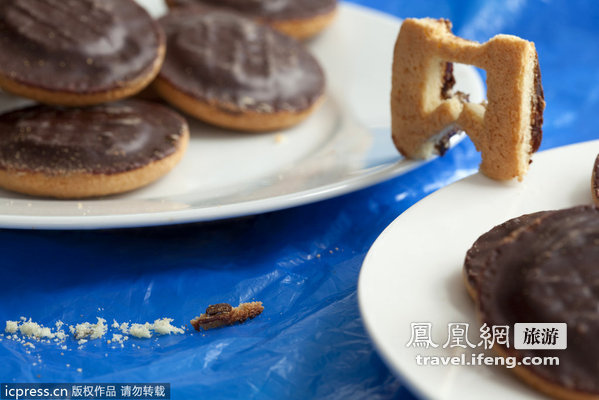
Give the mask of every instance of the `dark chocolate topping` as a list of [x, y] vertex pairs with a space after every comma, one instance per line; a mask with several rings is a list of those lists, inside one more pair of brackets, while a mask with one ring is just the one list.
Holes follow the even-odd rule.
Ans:
[[94, 93], [121, 87], [127, 82], [149, 73], [158, 56], [159, 48], [165, 41], [158, 25], [146, 12], [132, 0], [17, 0], [19, 1], [0, 1], [0, 74], [25, 85], [48, 90], [72, 93]]
[[534, 80], [534, 84], [533, 82], [535, 92], [532, 98], [531, 107], [531, 144], [532, 152], [536, 152], [541, 145], [542, 137], [543, 114], [545, 106], [543, 87], [542, 86], [540, 69], [537, 55], [535, 55]]
[[210, 305], [206, 310], [206, 315], [210, 316], [225, 313], [231, 312], [232, 308], [233, 308], [230, 304], [226, 303], [220, 303], [218, 304]]
[[266, 20], [284, 20], [305, 19], [332, 12], [336, 6], [337, 0], [167, 0], [171, 6], [177, 7], [202, 4], [226, 8], [236, 11], [253, 18], [258, 18]]
[[523, 215], [519, 217], [511, 219], [491, 229], [491, 230], [479, 237], [468, 251], [465, 258], [464, 267], [468, 281], [472, 288], [478, 289], [478, 279], [483, 268], [491, 262], [496, 253], [496, 249], [501, 245], [515, 240], [520, 232], [535, 223], [539, 221], [542, 216], [551, 212], [549, 211], [543, 211], [535, 213]]
[[599, 155], [598, 155], [595, 160], [592, 173], [592, 181], [591, 183], [592, 197], [595, 203], [599, 206]]
[[167, 54], [160, 76], [175, 88], [202, 101], [219, 104], [223, 109], [232, 112], [250, 110], [260, 112], [287, 111], [302, 111], [313, 105], [323, 95], [325, 80], [323, 71], [314, 57], [298, 42], [267, 27], [228, 11], [195, 9], [174, 11], [159, 21], [167, 33]]
[[34, 106], [0, 115], [0, 168], [4, 169], [62, 175], [74, 172], [101, 174], [114, 174], [136, 169], [175, 153], [186, 127], [186, 121], [173, 111], [156, 103], [134, 100], [127, 101], [84, 108], [66, 108], [47, 106]]
[[512, 326], [516, 323], [568, 323], [567, 350], [516, 350], [511, 347], [503, 350], [520, 358], [540, 356], [559, 357], [559, 366], [526, 366], [529, 370], [539, 377], [574, 391], [599, 394], [599, 340], [599, 247], [599, 209], [592, 206], [581, 206], [573, 208], [551, 212], [536, 223], [520, 232], [515, 240], [503, 243], [494, 250], [494, 255], [482, 270], [478, 282], [480, 314], [483, 322], [489, 325], [507, 325]]

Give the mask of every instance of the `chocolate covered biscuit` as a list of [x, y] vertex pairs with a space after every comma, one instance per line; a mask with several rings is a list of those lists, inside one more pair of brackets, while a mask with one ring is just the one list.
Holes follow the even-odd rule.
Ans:
[[325, 80], [323, 71], [316, 59], [298, 42], [269, 28], [237, 14], [221, 10], [206, 8], [175, 10], [159, 21], [167, 35], [168, 51], [163, 67], [154, 85], [157, 92], [170, 103], [198, 119], [227, 128], [251, 131], [265, 131], [283, 128], [296, 124], [305, 118], [316, 108], [323, 96]]
[[168, 172], [181, 159], [188, 141], [188, 129], [185, 120], [176, 113], [159, 104], [135, 100], [128, 100], [85, 108], [67, 108], [52, 106], [34, 106], [0, 115], [0, 187], [27, 194], [63, 198], [79, 198], [124, 192], [146, 185]]
[[[524, 381], [553, 397], [564, 399], [599, 399], [599, 365], [597, 361], [599, 347], [595, 338], [599, 335], [599, 272], [597, 261], [599, 257], [599, 209], [593, 206], [580, 206], [567, 209], [537, 213], [517, 218], [495, 228], [480, 238], [468, 253], [465, 265], [468, 282], [474, 289], [474, 295], [481, 323], [491, 326], [513, 326], [517, 323], [567, 323], [567, 348], [563, 350], [516, 349], [512, 346], [495, 345], [494, 349], [502, 355], [516, 357], [520, 362], [526, 357], [558, 357], [559, 365], [529, 365], [519, 364], [514, 370]], [[514, 344], [512, 335], [510, 343]]]
[[160, 68], [165, 52], [164, 36], [160, 28], [147, 12], [132, 0], [20, 0], [0, 2], [0, 87], [7, 91], [45, 103], [72, 106], [91, 105], [123, 98], [137, 93], [151, 82]]

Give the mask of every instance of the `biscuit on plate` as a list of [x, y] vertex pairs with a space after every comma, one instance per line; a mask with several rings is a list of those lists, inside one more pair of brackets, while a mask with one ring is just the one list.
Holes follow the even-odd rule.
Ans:
[[0, 187], [25, 194], [59, 198], [81, 198], [119, 193], [135, 189], [151, 183], [171, 170], [181, 159], [187, 146], [189, 135], [187, 124], [183, 118], [175, 112], [159, 104], [137, 100], [126, 100], [115, 103], [110, 103], [84, 108], [68, 108], [44, 105], [33, 106], [0, 115]]
[[[502, 356], [515, 356], [520, 364], [512, 369], [521, 379], [538, 390], [554, 398], [581, 400], [599, 399], [599, 364], [597, 360], [599, 349], [596, 338], [599, 334], [599, 270], [596, 265], [599, 258], [599, 209], [593, 206], [579, 206], [562, 210], [538, 212], [513, 219], [493, 229], [478, 239], [467, 255], [465, 265], [466, 286], [475, 300], [480, 322], [489, 326], [510, 326], [510, 345], [495, 343], [492, 349]], [[513, 331], [515, 323], [567, 323], [567, 348], [563, 350], [515, 349]], [[526, 365], [522, 362], [525, 357], [557, 357], [560, 365]]]
[[164, 33], [147, 12], [132, 0], [20, 0], [0, 2], [0, 88], [18, 95], [49, 104], [69, 106], [80, 106], [97, 104], [127, 97], [139, 92], [151, 82], [159, 71], [165, 52]]
[[163, 66], [153, 86], [157, 93], [174, 106], [192, 116], [216, 126], [243, 131], [269, 131], [289, 127], [302, 121], [317, 108], [324, 96], [325, 80], [323, 71], [318, 62], [301, 43], [268, 27], [235, 13], [219, 9], [196, 7], [192, 9], [174, 10], [159, 21], [167, 35], [167, 55]]

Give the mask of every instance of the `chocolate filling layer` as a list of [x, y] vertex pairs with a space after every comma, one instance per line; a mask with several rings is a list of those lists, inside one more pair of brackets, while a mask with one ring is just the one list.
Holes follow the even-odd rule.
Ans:
[[225, 8], [236, 11], [253, 18], [258, 18], [266, 20], [286, 20], [305, 19], [332, 12], [336, 6], [337, 0], [166, 0], [171, 7], [178, 7], [202, 4]]
[[592, 196], [595, 203], [599, 206], [599, 155], [598, 155], [595, 160], [592, 173], [592, 183], [591, 181], [592, 189]]
[[62, 175], [72, 173], [115, 174], [140, 168], [173, 154], [177, 148], [186, 126], [184, 119], [170, 109], [155, 103], [132, 100], [86, 108], [66, 108], [47, 106], [35, 106], [0, 115], [0, 169], [30, 172], [39, 172], [51, 175]]
[[298, 42], [252, 20], [227, 11], [201, 8], [176, 10], [159, 21], [167, 34], [167, 53], [165, 62], [159, 76], [175, 88], [199, 100], [218, 106], [225, 111], [236, 113], [248, 110], [267, 113], [281, 111], [299, 112], [309, 108], [321, 97], [324, 91], [325, 80], [323, 72], [315, 58]]
[[454, 86], [456, 82], [453, 72], [453, 63], [449, 62], [445, 62], [445, 68], [443, 78], [443, 82], [441, 92], [441, 99], [448, 99], [451, 97], [450, 93]]
[[150, 72], [157, 57], [159, 48], [164, 42], [163, 35], [155, 21], [139, 6], [132, 0], [27, 0], [9, 1], [0, 1], [0, 74], [21, 84], [47, 90], [72, 93], [94, 93], [121, 87], [126, 83]]
[[[448, 99], [452, 97], [451, 91], [453, 88], [456, 82], [453, 72], [453, 63], [449, 62], [445, 62], [445, 66], [444, 73], [442, 78], [441, 99]], [[445, 134], [436, 140], [435, 145], [435, 149], [438, 155], [442, 156], [446, 153], [449, 148], [450, 144], [450, 139], [461, 130], [456, 127], [455, 129], [451, 129]], [[447, 20], [446, 23], [450, 23]]]
[[536, 152], [539, 148], [542, 140], [542, 136], [543, 114], [545, 106], [543, 87], [542, 86], [540, 69], [538, 60], [538, 56], [535, 56], [534, 79], [534, 88], [535, 92], [532, 98], [531, 107], [531, 144], [532, 152]]
[[[573, 208], [551, 212], [536, 223], [521, 231], [514, 240], [503, 243], [493, 250], [493, 257], [487, 258], [486, 264], [480, 271], [478, 282], [479, 304], [482, 321], [490, 326], [507, 325], [513, 327], [515, 323], [567, 323], [567, 350], [515, 350], [512, 345], [503, 351], [519, 358], [544, 356], [559, 357], [559, 365], [531, 366], [525, 367], [539, 377], [573, 391], [599, 394], [599, 362], [599, 343], [596, 339], [599, 335], [599, 269], [596, 264], [599, 257], [599, 210], [592, 206], [581, 206]], [[510, 339], [513, 344], [513, 330]]]

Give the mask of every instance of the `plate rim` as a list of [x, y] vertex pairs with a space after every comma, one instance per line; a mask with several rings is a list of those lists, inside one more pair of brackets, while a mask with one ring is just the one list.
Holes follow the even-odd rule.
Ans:
[[[34, 216], [0, 215], [0, 228], [19, 229], [80, 229], [85, 230], [143, 227], [172, 225], [223, 220], [266, 213], [319, 202], [357, 191], [377, 184], [412, 170], [432, 161], [432, 159], [421, 162], [406, 160], [402, 160], [376, 171], [312, 189], [261, 199], [208, 207], [156, 212], [93, 216]], [[71, 200], [75, 203], [82, 200]]]

